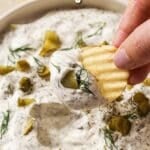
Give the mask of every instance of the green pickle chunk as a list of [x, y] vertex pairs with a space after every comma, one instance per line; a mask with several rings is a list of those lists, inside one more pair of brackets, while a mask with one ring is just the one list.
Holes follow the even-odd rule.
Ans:
[[46, 31], [45, 36], [44, 43], [41, 51], [40, 52], [40, 56], [44, 57], [47, 56], [51, 55], [51, 54], [61, 47], [61, 42], [59, 37], [55, 31]]
[[33, 85], [30, 79], [31, 78], [24, 77], [20, 79], [22, 80], [19, 81], [19, 86], [20, 90], [22, 90], [24, 92], [31, 92], [33, 88]]
[[25, 60], [19, 60], [16, 65], [17, 70], [24, 72], [31, 70], [30, 69], [30, 64]]
[[112, 116], [108, 123], [109, 128], [113, 131], [117, 131], [121, 133], [124, 137], [126, 135], [130, 132], [131, 126], [131, 122], [126, 118], [122, 116]]
[[48, 66], [42, 65], [38, 67], [37, 72], [39, 76], [40, 77], [44, 79], [49, 79], [51, 74], [49, 68], [47, 67]]
[[15, 70], [15, 67], [11, 66], [4, 66], [0, 65], [0, 75], [5, 75]]
[[150, 111], [150, 107], [149, 100], [143, 93], [139, 92], [138, 92], [134, 95], [133, 100], [136, 102], [137, 106], [137, 110], [139, 115], [142, 116], [146, 116]]
[[62, 80], [61, 82], [63, 86], [67, 88], [78, 89], [79, 88], [78, 83], [76, 77], [76, 75], [74, 71], [69, 71]]
[[145, 102], [141, 103], [138, 107], [138, 114], [141, 116], [146, 116], [150, 111], [150, 106], [148, 102]]

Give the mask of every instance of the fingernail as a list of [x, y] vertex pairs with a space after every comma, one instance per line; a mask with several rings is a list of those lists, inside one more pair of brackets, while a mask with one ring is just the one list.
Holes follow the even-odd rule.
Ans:
[[130, 59], [126, 53], [125, 49], [119, 49], [116, 53], [114, 59], [114, 61], [117, 67], [124, 69], [128, 69], [128, 68], [130, 64]]

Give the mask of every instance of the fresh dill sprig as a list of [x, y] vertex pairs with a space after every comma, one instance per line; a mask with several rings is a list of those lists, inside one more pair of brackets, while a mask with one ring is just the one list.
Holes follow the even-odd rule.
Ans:
[[112, 135], [112, 131], [107, 128], [105, 128], [103, 129], [105, 144], [106, 148], [108, 148], [110, 150], [117, 150], [117, 148], [115, 144], [115, 142]]
[[[96, 31], [91, 34], [90, 33], [87, 37], [89, 38], [92, 37], [96, 35], [101, 35], [102, 33], [103, 28], [106, 26], [106, 22], [101, 22], [96, 25], [98, 26], [96, 30]], [[90, 26], [92, 26], [91, 24]]]
[[69, 48], [65, 48], [59, 49], [62, 51], [67, 51], [73, 49], [73, 47], [67, 47]]
[[24, 46], [14, 49], [9, 48], [9, 51], [12, 53], [25, 52], [26, 51], [33, 50], [35, 49], [28, 46], [29, 45], [24, 45]]
[[6, 132], [7, 132], [8, 128], [8, 126], [10, 118], [10, 110], [7, 110], [7, 111], [3, 113], [3, 117], [2, 122], [0, 128], [0, 137], [1, 139]]
[[57, 70], [60, 74], [61, 69], [60, 66], [56, 65], [52, 63], [51, 63]]
[[9, 84], [7, 88], [6, 94], [10, 95], [13, 94], [14, 90], [14, 89], [13, 85]]
[[83, 39], [83, 35], [81, 31], [79, 31], [76, 33], [76, 37], [71, 47], [61, 49], [61, 51], [65, 51], [70, 50], [74, 48], [83, 47], [87, 46], [87, 45]]
[[94, 94], [89, 88], [90, 85], [88, 73], [84, 68], [79, 68], [81, 69], [77, 71], [76, 76], [78, 84], [81, 90], [82, 90], [87, 93], [91, 93], [93, 96]]
[[8, 55], [8, 61], [9, 61], [14, 64], [16, 59], [20, 58], [21, 56], [19, 54], [20, 52], [24, 52], [32, 50], [33, 50], [35, 49], [28, 46], [29, 45], [25, 45], [20, 47], [15, 49], [9, 48], [9, 51], [10, 55]]
[[132, 111], [134, 112], [130, 112], [123, 116], [126, 118], [130, 120], [134, 120], [138, 118], [138, 116], [137, 111]]
[[43, 66], [43, 63], [37, 58], [33, 56], [34, 61], [35, 61], [38, 66]]
[[75, 49], [77, 47], [83, 47], [87, 46], [87, 45], [83, 39], [83, 37], [82, 32], [77, 32], [74, 44]]

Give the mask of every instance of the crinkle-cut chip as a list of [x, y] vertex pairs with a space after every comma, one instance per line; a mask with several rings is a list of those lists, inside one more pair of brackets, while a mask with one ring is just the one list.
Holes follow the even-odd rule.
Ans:
[[121, 95], [127, 84], [127, 81], [129, 74], [127, 71], [117, 68], [115, 64], [114, 63], [113, 58], [116, 51], [116, 49], [114, 46], [108, 45], [103, 45], [99, 47], [87, 47], [82, 49], [81, 52], [81, 60], [85, 69], [87, 69], [90, 73], [94, 75], [98, 82], [97, 82], [101, 95], [110, 102], [115, 100]]
[[25, 125], [23, 129], [23, 135], [27, 135], [32, 131], [34, 124], [35, 119], [31, 118], [33, 117], [28, 117], [27, 121], [26, 119]]
[[49, 56], [51, 54], [59, 48], [60, 48], [61, 44], [60, 38], [59, 37], [55, 31], [47, 31], [45, 35], [44, 43], [41, 51], [40, 52], [40, 56], [45, 57], [45, 56]]

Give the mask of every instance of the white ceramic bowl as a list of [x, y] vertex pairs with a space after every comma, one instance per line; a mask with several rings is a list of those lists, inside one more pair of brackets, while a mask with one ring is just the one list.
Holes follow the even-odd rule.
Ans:
[[0, 32], [4, 31], [7, 27], [9, 24], [16, 23], [26, 23], [32, 20], [34, 19], [32, 18], [36, 18], [47, 11], [54, 9], [73, 8], [92, 7], [101, 8], [110, 10], [119, 11], [119, 12], [123, 11], [126, 6], [127, 1], [119, 0], [82, 0], [82, 2], [80, 5], [75, 3], [75, 0], [31, 0], [27, 2], [25, 2], [15, 8], [10, 10], [0, 17]]

